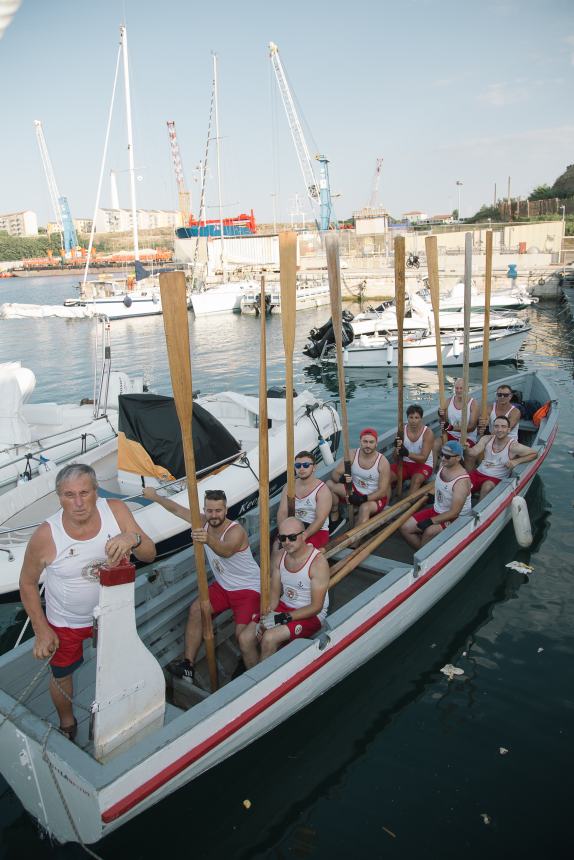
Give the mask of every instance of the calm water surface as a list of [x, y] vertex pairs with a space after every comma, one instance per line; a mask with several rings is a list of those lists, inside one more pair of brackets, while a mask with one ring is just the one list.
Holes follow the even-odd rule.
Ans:
[[[518, 368], [538, 368], [551, 377], [561, 398], [561, 426], [554, 448], [527, 497], [536, 537], [530, 550], [520, 550], [509, 527], [455, 590], [399, 641], [286, 724], [103, 840], [96, 849], [103, 858], [154, 858], [161, 852], [198, 858], [340, 858], [353, 857], [448, 858], [570, 858], [573, 854], [570, 822], [573, 791], [574, 675], [573, 502], [574, 333], [571, 321], [561, 307], [549, 302], [526, 312], [534, 326]], [[37, 374], [35, 400], [71, 401], [92, 394], [94, 325], [91, 321], [38, 320], [0, 320], [0, 361], [20, 359]], [[231, 389], [256, 394], [258, 379], [258, 320], [230, 314], [191, 322], [194, 388], [204, 392]], [[157, 393], [170, 393], [161, 317], [112, 323], [113, 368], [134, 373], [143, 371]], [[85, 856], [78, 845], [55, 846], [45, 839], [3, 782], [0, 791], [0, 853], [2, 857], [73, 858]], [[383, 429], [395, 423], [396, 377], [364, 371], [347, 380], [351, 437], [368, 422]], [[300, 314], [295, 349], [295, 384], [325, 398], [336, 397], [336, 374], [317, 371], [299, 352], [309, 328], [323, 322], [329, 313], [321, 309]], [[72, 294], [76, 278], [0, 281], [0, 301], [55, 303]], [[435, 372], [408, 371], [404, 401], [434, 402], [438, 386]], [[281, 320], [268, 321], [269, 385], [283, 383]], [[11, 647], [21, 612], [19, 604], [0, 605], [0, 647]], [[513, 558], [529, 562], [536, 571], [528, 578], [504, 568]], [[446, 662], [462, 667], [465, 675], [450, 683], [439, 671]], [[492, 379], [516, 372], [512, 365], [491, 368]], [[481, 369], [474, 369], [470, 378], [479, 383]]]

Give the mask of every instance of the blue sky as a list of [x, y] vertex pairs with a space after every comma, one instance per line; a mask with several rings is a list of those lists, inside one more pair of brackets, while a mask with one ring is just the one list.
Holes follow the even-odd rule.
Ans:
[[[344, 218], [369, 201], [376, 157], [384, 157], [378, 200], [396, 216], [416, 208], [434, 215], [457, 207], [456, 179], [461, 179], [463, 216], [492, 201], [495, 181], [502, 197], [510, 174], [513, 195], [526, 195], [537, 183], [552, 182], [574, 159], [573, 83], [574, 79], [574, 3], [570, 0], [484, 0], [479, 4], [448, 0], [419, 0], [311, 3], [294, 0], [290, 3], [169, 0], [25, 0], [0, 43], [0, 78], [3, 83], [0, 176], [0, 212], [34, 208], [42, 223], [52, 217], [32, 121], [41, 119], [60, 191], [69, 198], [74, 217], [92, 217], [117, 51], [119, 26], [125, 19], [128, 28], [139, 205], [143, 208], [178, 208], [165, 120], [175, 119], [185, 168], [197, 212], [198, 186], [193, 174], [205, 148], [212, 74], [211, 50], [218, 54], [225, 215], [254, 209], [258, 221], [271, 221], [275, 193], [279, 220], [289, 220], [296, 192], [304, 199], [304, 186], [268, 56], [267, 43], [276, 42], [304, 122], [310, 152], [323, 151], [329, 159], [337, 216]], [[122, 89], [116, 102], [108, 166], [124, 172], [127, 166]], [[212, 148], [208, 203], [216, 205], [215, 152]], [[127, 174], [119, 173], [120, 204], [128, 206]], [[102, 205], [111, 205], [106, 180]]]

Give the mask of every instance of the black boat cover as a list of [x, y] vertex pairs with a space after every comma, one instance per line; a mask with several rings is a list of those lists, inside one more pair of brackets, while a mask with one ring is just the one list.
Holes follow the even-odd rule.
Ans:
[[[162, 480], [178, 479], [185, 476], [185, 468], [180, 427], [173, 398], [154, 394], [137, 394], [119, 395], [118, 469]], [[240, 445], [221, 423], [206, 410], [194, 402], [192, 425], [196, 470], [201, 471], [240, 452]]]

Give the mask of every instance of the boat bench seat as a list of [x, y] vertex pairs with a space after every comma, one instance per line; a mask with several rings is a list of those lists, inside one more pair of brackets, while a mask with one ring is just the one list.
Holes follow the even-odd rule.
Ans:
[[530, 420], [524, 419], [519, 420], [519, 431], [521, 430], [527, 432], [535, 433], [538, 429], [536, 425]]

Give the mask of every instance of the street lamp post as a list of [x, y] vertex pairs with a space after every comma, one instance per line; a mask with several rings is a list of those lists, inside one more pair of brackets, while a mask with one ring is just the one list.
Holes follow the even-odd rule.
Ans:
[[562, 259], [561, 261], [564, 265], [565, 257], [565, 205], [561, 205], [562, 215], [562, 241], [561, 245], [562, 255], [561, 253]]
[[458, 222], [462, 221], [461, 214], [461, 207], [462, 191], [461, 191], [463, 184], [463, 180], [457, 180], [456, 183], [458, 194]]
[[276, 202], [276, 193], [271, 193], [273, 208], [273, 225], [274, 233], [277, 233], [277, 225]]

